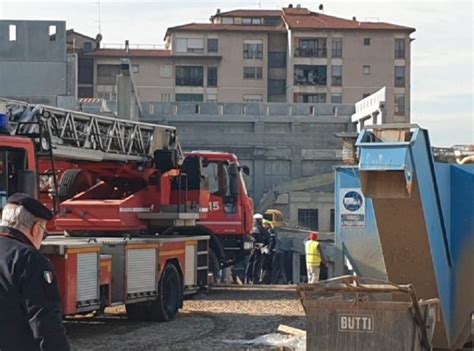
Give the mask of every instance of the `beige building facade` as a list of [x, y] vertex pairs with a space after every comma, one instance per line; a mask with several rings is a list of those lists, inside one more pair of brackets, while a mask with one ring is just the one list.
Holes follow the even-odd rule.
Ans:
[[122, 49], [96, 48], [80, 55], [80, 60], [88, 59], [93, 61], [91, 75], [93, 91], [78, 91], [81, 97], [95, 96], [114, 100], [116, 95], [115, 77], [119, 70], [120, 58], [127, 57], [131, 60], [136, 86], [141, 101], [263, 102], [310, 103], [353, 103], [385, 86], [387, 90], [387, 122], [410, 122], [410, 49], [412, 28], [381, 22], [363, 22], [330, 16], [303, 8], [288, 7], [281, 10], [238, 10], [227, 12], [217, 11], [209, 23], [194, 23], [168, 28], [165, 37], [165, 49], [144, 50], [131, 48], [127, 45]]

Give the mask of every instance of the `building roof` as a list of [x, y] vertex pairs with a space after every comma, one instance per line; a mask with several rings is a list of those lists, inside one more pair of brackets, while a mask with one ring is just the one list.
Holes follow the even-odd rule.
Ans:
[[361, 30], [399, 30], [412, 32], [416, 29], [408, 27], [382, 22], [362, 22], [355, 20], [350, 20], [309, 11], [308, 9], [302, 8], [283, 8], [283, 17], [285, 21], [290, 29], [310, 30], [319, 29]]
[[[414, 32], [414, 28], [382, 22], [363, 22], [331, 16], [316, 12], [313, 12], [306, 8], [291, 7], [280, 10], [248, 10], [240, 9], [226, 12], [218, 13], [212, 17], [272, 17], [279, 16], [283, 18], [288, 28], [298, 30], [322, 30], [326, 29], [343, 30], [393, 30]], [[262, 25], [248, 25], [232, 24], [210, 23], [191, 23], [183, 25], [168, 28], [166, 33], [165, 38], [173, 31], [238, 31], [261, 32], [283, 32], [287, 29], [281, 25], [274, 26]]]
[[259, 10], [245, 9], [237, 9], [239, 10], [235, 10], [224, 12], [216, 13], [215, 17], [278, 17], [282, 15], [282, 11], [280, 10], [265, 10], [257, 9]]
[[87, 55], [103, 57], [168, 57], [172, 54], [170, 50], [160, 49], [130, 49], [127, 51], [124, 49], [99, 49], [85, 54]]
[[233, 31], [256, 32], [284, 32], [286, 28], [282, 25], [275, 26], [255, 25], [247, 25], [231, 24], [209, 23], [190, 23], [184, 25], [173, 27], [168, 28], [166, 33], [165, 38], [173, 31]]
[[96, 39], [91, 37], [78, 32], [74, 31], [74, 29], [69, 29], [66, 31], [66, 35], [70, 35], [70, 34], [83, 37], [84, 38], [93, 41], [97, 40]]

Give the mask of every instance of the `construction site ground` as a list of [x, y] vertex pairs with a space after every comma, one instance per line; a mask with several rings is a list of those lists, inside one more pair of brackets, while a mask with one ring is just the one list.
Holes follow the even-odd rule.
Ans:
[[123, 306], [108, 309], [104, 317], [79, 317], [66, 320], [66, 327], [74, 350], [218, 350], [240, 350], [261, 349], [224, 342], [224, 340], [254, 339], [259, 336], [276, 332], [279, 325], [284, 324], [299, 328], [304, 328], [304, 312], [293, 287], [283, 287], [238, 286], [215, 288], [207, 294], [200, 294], [184, 301], [184, 306], [177, 318], [167, 323], [137, 322], [128, 321]]

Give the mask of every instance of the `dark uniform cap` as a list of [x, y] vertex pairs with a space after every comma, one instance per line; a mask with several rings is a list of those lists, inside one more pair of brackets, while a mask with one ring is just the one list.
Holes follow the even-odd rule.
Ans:
[[37, 200], [33, 198], [29, 195], [22, 193], [15, 193], [8, 198], [7, 203], [12, 204], [21, 205], [30, 212], [34, 216], [48, 221], [52, 219], [53, 215], [51, 211]]

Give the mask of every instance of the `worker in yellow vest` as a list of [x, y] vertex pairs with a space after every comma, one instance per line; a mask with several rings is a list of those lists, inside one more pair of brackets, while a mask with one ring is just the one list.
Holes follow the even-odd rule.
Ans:
[[318, 232], [310, 232], [308, 239], [305, 243], [306, 264], [308, 277], [308, 283], [316, 283], [319, 281], [320, 269], [321, 264], [325, 264], [325, 259], [321, 249], [320, 243], [317, 241], [318, 237]]

